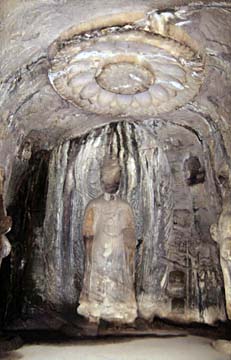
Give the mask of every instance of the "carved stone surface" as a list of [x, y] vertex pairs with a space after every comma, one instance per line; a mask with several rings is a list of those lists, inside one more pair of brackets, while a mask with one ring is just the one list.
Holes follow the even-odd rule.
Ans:
[[138, 64], [126, 62], [122, 62], [109, 64], [104, 67], [101, 72], [96, 79], [97, 83], [104, 89], [110, 92], [118, 94], [131, 95], [138, 93], [143, 92], [149, 88], [154, 82], [154, 75], [146, 68]]
[[224, 281], [225, 285], [226, 307], [228, 316], [231, 321], [231, 206], [230, 199], [227, 200], [224, 205], [217, 224], [213, 224], [211, 227], [211, 234], [213, 238], [218, 244], [220, 248], [220, 260], [223, 273]]
[[231, 355], [231, 342], [226, 340], [217, 340], [212, 343], [213, 347], [218, 351], [224, 354], [226, 354]]
[[5, 174], [4, 169], [0, 168], [0, 266], [1, 268], [2, 259], [6, 257], [10, 254], [11, 248], [11, 246], [6, 236], [4, 235], [7, 233], [11, 230], [12, 225], [12, 221], [11, 217], [7, 216], [6, 215], [5, 209], [3, 201], [3, 194], [4, 182]]
[[[149, 19], [149, 28], [147, 22], [119, 27], [105, 28], [85, 34], [76, 35], [59, 46], [56, 54], [52, 59], [49, 78], [56, 91], [65, 99], [87, 110], [101, 114], [125, 115], [151, 115], [169, 111], [184, 104], [193, 98], [199, 90], [202, 80], [203, 63], [199, 53], [182, 42], [184, 35], [179, 31], [179, 39], [173, 39], [167, 36], [169, 28], [166, 20], [166, 27], [165, 31], [157, 26], [163, 22], [163, 18], [154, 12], [150, 17], [156, 20], [152, 23]], [[162, 35], [157, 35], [159, 30]]]
[[[102, 193], [101, 187], [100, 170], [102, 160], [110, 151], [118, 156], [122, 170], [119, 197], [129, 203], [134, 212], [136, 235], [135, 288], [139, 317], [152, 320], [156, 315], [177, 321], [186, 322], [195, 321], [207, 323], [225, 319], [222, 272], [220, 267], [218, 250], [215, 243], [210, 236], [209, 227], [215, 222], [220, 210], [219, 194], [211, 168], [210, 149], [200, 142], [196, 135], [187, 128], [161, 120], [143, 122], [127, 123], [118, 123], [94, 130], [87, 135], [63, 143], [53, 150], [49, 163], [48, 192], [44, 197], [46, 204], [46, 217], [38, 223], [38, 212], [32, 212], [25, 224], [24, 232], [34, 228], [30, 237], [35, 249], [30, 267], [25, 268], [23, 279], [24, 287], [27, 297], [25, 308], [33, 308], [35, 295], [60, 312], [68, 306], [76, 314], [76, 307], [83, 287], [85, 254], [82, 227], [87, 204], [96, 201], [95, 206], [100, 206], [103, 199], [95, 201]], [[204, 182], [189, 186], [185, 180], [184, 162], [190, 154], [197, 157], [206, 174]], [[33, 209], [33, 195], [28, 195], [29, 207]], [[22, 194], [36, 187], [33, 181], [30, 189], [27, 184]], [[30, 295], [31, 277], [35, 281], [34, 290]], [[33, 179], [38, 179], [41, 175], [37, 176], [34, 169]], [[22, 254], [22, 258], [26, 260], [26, 254]], [[31, 217], [36, 224], [32, 226]]]
[[194, 156], [191, 156], [187, 159], [186, 159], [184, 164], [185, 168], [186, 181], [188, 185], [194, 185], [199, 183], [203, 183], [205, 179], [205, 172], [201, 165], [199, 160], [198, 158]]
[[101, 179], [104, 185], [104, 191], [106, 191], [103, 195], [89, 203], [85, 212], [83, 227], [83, 236], [85, 244], [85, 269], [83, 285], [79, 301], [78, 313], [88, 318], [92, 321], [98, 322], [100, 318], [109, 321], [113, 321], [123, 323], [128, 323], [133, 322], [137, 316], [137, 309], [134, 284], [135, 276], [135, 270], [134, 266], [136, 245], [135, 228], [132, 210], [127, 202], [123, 201], [115, 194], [118, 190], [120, 173], [120, 168], [115, 160], [111, 160], [109, 163], [103, 166]]

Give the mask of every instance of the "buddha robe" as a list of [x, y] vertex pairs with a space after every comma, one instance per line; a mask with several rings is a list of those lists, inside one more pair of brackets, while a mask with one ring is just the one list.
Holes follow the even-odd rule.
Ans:
[[134, 220], [132, 211], [128, 203], [118, 198], [114, 195], [105, 194], [90, 202], [87, 207], [85, 213], [83, 227], [83, 235], [85, 242], [85, 269], [83, 286], [79, 302], [78, 313], [94, 321], [101, 319], [114, 322], [125, 323], [130, 323], [134, 321], [137, 315], [137, 309], [134, 286], [134, 263], [136, 243]]

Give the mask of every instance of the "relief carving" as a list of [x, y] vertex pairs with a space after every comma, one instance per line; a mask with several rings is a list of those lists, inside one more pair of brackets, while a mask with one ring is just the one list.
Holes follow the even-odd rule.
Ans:
[[[148, 19], [143, 19], [138, 23], [106, 28], [90, 31], [86, 34], [76, 34], [73, 39], [69, 39], [52, 54], [51, 65], [49, 76], [50, 82], [58, 94], [73, 104], [93, 113], [119, 115], [153, 115], [172, 110], [186, 103], [197, 94], [203, 79], [203, 64], [201, 56], [179, 38], [174, 40], [168, 37], [169, 19], [154, 12], [153, 15], [149, 14]], [[179, 27], [176, 32], [179, 34]]]
[[203, 183], [205, 179], [205, 171], [201, 164], [199, 159], [195, 156], [190, 156], [189, 158], [185, 160], [184, 166], [186, 181], [187, 185], [191, 186], [192, 185], [197, 185], [195, 184]]

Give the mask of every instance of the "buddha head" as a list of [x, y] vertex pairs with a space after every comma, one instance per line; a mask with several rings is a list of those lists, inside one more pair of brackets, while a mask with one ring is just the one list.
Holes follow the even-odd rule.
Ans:
[[121, 175], [121, 168], [120, 166], [117, 158], [105, 158], [101, 170], [101, 183], [103, 191], [108, 193], [113, 194], [117, 192], [119, 188]]

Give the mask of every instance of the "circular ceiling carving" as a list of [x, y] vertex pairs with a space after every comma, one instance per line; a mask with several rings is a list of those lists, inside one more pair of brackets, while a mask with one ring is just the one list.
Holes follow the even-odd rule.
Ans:
[[96, 78], [97, 83], [104, 89], [110, 92], [118, 94], [132, 95], [138, 93], [144, 92], [144, 91], [149, 89], [154, 82], [154, 74], [143, 66], [139, 64], [127, 62], [114, 62], [116, 63], [111, 63], [105, 66], [100, 73]]
[[76, 36], [64, 42], [51, 61], [51, 67], [49, 73], [49, 78], [54, 88], [61, 96], [75, 105], [92, 112], [102, 114], [138, 116], [154, 115], [164, 112], [170, 111], [183, 105], [189, 101], [198, 93], [202, 80], [202, 66], [200, 57], [190, 47], [175, 40], [146, 31], [125, 26], [116, 30], [109, 28], [82, 35]]

